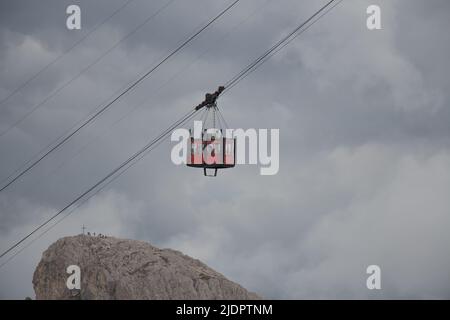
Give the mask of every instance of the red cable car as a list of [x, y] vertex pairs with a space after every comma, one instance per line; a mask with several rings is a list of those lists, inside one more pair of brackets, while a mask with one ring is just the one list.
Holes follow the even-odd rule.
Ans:
[[[196, 108], [206, 107], [206, 111], [202, 117], [205, 120], [202, 120], [206, 127], [209, 114], [212, 112], [212, 128], [203, 129], [200, 138], [195, 138], [193, 134], [193, 130], [190, 130], [190, 138], [188, 143], [187, 156], [187, 167], [203, 168], [205, 176], [217, 176], [217, 169], [231, 168], [235, 166], [235, 155], [236, 139], [225, 137], [224, 131], [220, 128], [216, 128], [216, 112], [221, 116], [217, 118], [221, 128], [221, 117], [226, 126], [226, 122], [217, 107], [216, 100], [219, 94], [224, 90], [221, 86], [214, 94], [207, 94], [205, 101]], [[213, 174], [208, 174], [209, 169], [215, 170]]]
[[[203, 168], [205, 176], [216, 176], [218, 168], [219, 169], [231, 168], [235, 166], [235, 148], [236, 140], [224, 137], [221, 129], [216, 129], [216, 133], [208, 133], [209, 129], [203, 129], [202, 136], [200, 139], [194, 139], [191, 130], [191, 136], [188, 145], [188, 153], [187, 166], [199, 168]], [[208, 174], [206, 169], [214, 169], [214, 174]]]

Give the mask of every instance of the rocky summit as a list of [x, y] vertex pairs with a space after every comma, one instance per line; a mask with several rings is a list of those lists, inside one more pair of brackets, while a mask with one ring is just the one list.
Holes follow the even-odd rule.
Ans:
[[33, 284], [37, 299], [259, 299], [258, 295], [248, 291], [241, 286], [229, 280], [200, 261], [172, 249], [159, 249], [145, 242], [101, 236], [79, 235], [60, 239], [51, 245], [44, 253], [34, 273]]

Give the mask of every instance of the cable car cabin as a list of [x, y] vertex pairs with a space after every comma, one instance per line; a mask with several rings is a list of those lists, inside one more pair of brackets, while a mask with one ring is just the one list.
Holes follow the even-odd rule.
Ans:
[[[236, 139], [231, 138], [231, 139], [224, 137], [221, 129], [208, 129], [210, 133], [204, 128], [201, 139], [195, 139], [190, 130], [190, 138], [188, 143], [187, 166], [199, 168], [203, 168], [205, 176], [216, 176], [218, 169], [230, 168], [235, 166], [235, 151]], [[207, 174], [207, 170], [214, 169], [214, 174]], [[215, 132], [211, 132], [211, 130], [215, 130]]]

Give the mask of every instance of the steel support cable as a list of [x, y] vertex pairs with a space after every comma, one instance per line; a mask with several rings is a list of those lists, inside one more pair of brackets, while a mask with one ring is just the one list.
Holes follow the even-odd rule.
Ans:
[[312, 15], [287, 35], [281, 39], [276, 43], [269, 49], [264, 53], [252, 62], [224, 85], [226, 89], [225, 89], [224, 93], [232, 88], [236, 82], [237, 82], [253, 69], [258, 67], [262, 61], [274, 51], [282, 45], [293, 36], [306, 25], [311, 22], [314, 18], [318, 16], [329, 7], [332, 3], [337, 0], [331, 0], [328, 2]]
[[[141, 159], [145, 157], [146, 155], [157, 147], [170, 136], [167, 134], [155, 144], [140, 155], [131, 163], [124, 167], [119, 173], [115, 175], [104, 184], [97, 189], [91, 194], [78, 202], [71, 207], [70, 210], [65, 213], [65, 215], [61, 216], [55, 223], [51, 225], [36, 237], [26, 244], [21, 249], [17, 251], [1, 264], [0, 265], [0, 269], [24, 250], [47, 233], [61, 222], [77, 209], [82, 206], [93, 197], [98, 194], [113, 182], [117, 179], [131, 167]], [[183, 122], [178, 124], [177, 126], [181, 125], [191, 119], [195, 114], [194, 114], [185, 119]]]
[[[263, 54], [256, 59], [225, 84], [225, 89], [218, 98], [230, 90], [241, 81], [244, 79], [258, 68], [264, 63], [294, 40], [304, 32], [343, 1], [344, 0], [330, 0], [311, 16], [283, 38], [276, 43]], [[219, 108], [217, 108], [219, 116], [223, 119], [227, 128], [229, 127]]]
[[[176, 0], [170, 0], [161, 7], [131, 31], [124, 37], [122, 38], [94, 61], [82, 70], [73, 78], [72, 78], [61, 87], [54, 92], [43, 101], [32, 109], [25, 117], [29, 116], [33, 112], [52, 97], [71, 83], [98, 62], [110, 52], [115, 49], [118, 45], [132, 35], [165, 9]], [[34, 162], [33, 159], [39, 158], [39, 156], [44, 154], [48, 149], [62, 141], [67, 134], [74, 130], [84, 122], [88, 120], [93, 113], [90, 113], [87, 117], [80, 120], [67, 131], [63, 134], [51, 142], [37, 153], [31, 157], [28, 161], [14, 171], [8, 176], [2, 180], [0, 184], [7, 188], [7, 181], [13, 183], [15, 182], [10, 180], [21, 172], [21, 171], [26, 170], [28, 165]], [[4, 132], [0, 133], [0, 137], [18, 124], [18, 122]], [[120, 93], [125, 87], [125, 86], [114, 92], [113, 96]], [[103, 102], [100, 106], [108, 102], [111, 96]], [[37, 162], [41, 161], [43, 159], [38, 159]], [[18, 120], [21, 121], [25, 118]], [[127, 83], [131, 85], [131, 82]], [[3, 187], [0, 191], [3, 191]]]
[[[238, 83], [259, 67], [291, 42], [308, 29], [325, 15], [333, 9], [344, 0], [330, 0], [306, 20], [303, 22], [287, 35], [281, 39], [263, 54], [256, 59], [252, 62], [224, 85], [225, 89], [219, 97], [221, 96], [232, 88]], [[221, 116], [225, 122], [224, 118], [219, 109], [219, 116]]]
[[[236, 29], [261, 10], [269, 3], [274, 0], [267, 0], [254, 11], [249, 15], [245, 17], [242, 21], [230, 29], [226, 34], [216, 41], [221, 42], [230, 35], [232, 31]], [[192, 61], [181, 70], [175, 74], [163, 84], [156, 89], [159, 90], [166, 86], [169, 82], [178, 77], [181, 73], [189, 68], [193, 65], [202, 57], [211, 50], [211, 48], [204, 51], [199, 55]], [[113, 123], [112, 125], [116, 125], [117, 123], [121, 121], [132, 113], [139, 108], [140, 108], [149, 100], [148, 98], [138, 105], [134, 107], [128, 112], [123, 116]]]
[[344, 0], [339, 0], [332, 5], [334, 6], [329, 7], [325, 10], [313, 20], [310, 20], [307, 25], [305, 23], [303, 29], [299, 31], [294, 35], [290, 37], [280, 46], [273, 50], [256, 64], [251, 68], [244, 74], [240, 75], [240, 77], [235, 79], [226, 89], [223, 94], [227, 91], [231, 90], [232, 88], [247, 77], [268, 60], [288, 45], [294, 40], [306, 31], [324, 16], [327, 14], [342, 2]]
[[16, 127], [26, 119], [32, 114], [55, 96], [60, 92], [67, 87], [95, 65], [100, 62], [103, 58], [116, 48], [124, 41], [140, 29], [176, 0], [170, 0], [162, 6], [155, 12], [147, 18], [132, 30], [124, 37], [120, 39], [111, 47], [81, 70], [76, 75], [65, 82], [59, 87], [52, 92], [43, 100], [33, 107], [26, 113], [5, 130], [0, 133], [0, 137], [6, 134], [11, 130]]
[[[150, 151], [148, 149], [155, 145], [168, 135], [175, 127], [183, 123], [193, 117], [199, 109], [195, 108], [184, 117], [165, 131], [165, 132], [148, 144], [105, 177], [94, 185], [57, 213], [11, 247], [0, 255], [0, 259], [32, 235], [59, 215], [74, 205], [79, 201], [106, 181], [106, 182], [118, 172], [120, 176], [124, 172], [136, 162], [132, 163], [132, 161], [138, 158], [137, 162]], [[232, 81], [227, 84], [233, 86], [237, 82], [256, 66], [259, 67], [258, 63], [263, 60], [283, 44], [283, 42], [289, 39], [293, 33], [282, 42], [278, 42], [279, 44], [268, 52], [256, 60], [256, 63], [252, 63], [250, 68], [246, 68], [244, 73], [241, 72], [239, 76], [232, 79]], [[328, 3], [312, 16], [313, 17], [317, 16], [319, 12], [321, 12], [330, 4], [334, 2], [334, 0], [332, 0]], [[119, 171], [125, 167], [124, 171]], [[312, 20], [310, 17], [307, 22]], [[307, 25], [304, 22], [302, 26]], [[96, 194], [100, 190], [97, 190]], [[338, 4], [342, 1], [340, 0]], [[315, 23], [318, 19], [317, 20], [312, 23]], [[298, 30], [302, 27], [296, 29]], [[106, 183], [103, 187], [107, 185]]]
[[225, 125], [225, 128], [229, 128], [228, 124], [221, 112], [220, 110], [221, 109], [217, 107], [217, 110], [220, 118], [221, 118]]
[[149, 75], [156, 70], [185, 46], [211, 25], [233, 7], [241, 0], [235, 0], [205, 25], [187, 39], [168, 55], [152, 68], [135, 81], [130, 86], [102, 108], [95, 113], [84, 122], [80, 126], [70, 133], [36, 160], [18, 174], [4, 186], [0, 188], [0, 193], [16, 181], [40, 162], [66, 142], [73, 136], [86, 126], [106, 110], [113, 104], [123, 96], [129, 92]]
[[56, 63], [66, 55], [97, 30], [126, 7], [135, 0], [128, 0], [113, 12], [113, 13], [93, 27], [84, 35], [71, 46], [46, 65], [36, 73], [27, 80], [20, 85], [4, 98], [0, 102], [0, 106], [7, 101], [18, 92], [20, 91], [32, 81]]
[[202, 123], [206, 123], [205, 122], [207, 116], [208, 110], [206, 107], [203, 111], [202, 115], [200, 117], [200, 121], [202, 121]]
[[218, 129], [222, 130], [224, 127], [224, 125], [221, 120], [220, 115], [219, 117], [217, 110], [217, 106], [216, 108], [216, 116], [218, 125]]
[[158, 146], [170, 136], [166, 135], [165, 137], [158, 142], [152, 147], [150, 148], [143, 154], [136, 159], [134, 163], [130, 164], [122, 170], [94, 192], [77, 203], [68, 211], [62, 216], [53, 224], [48, 227], [44, 231], [27, 243], [2, 263], [0, 265], [0, 269], [8, 263], [27, 248], [46, 234], [55, 227], [76, 210], [83, 205], [93, 197], [97, 195], [113, 182], [117, 179], [136, 162], [137, 162]]
[[45, 221], [32, 231], [15, 243], [9, 248], [0, 255], [0, 258], [4, 257], [7, 254], [49, 223], [71, 207], [81, 200], [87, 195], [96, 189], [109, 180], [124, 169], [125, 172], [129, 167], [126, 167], [130, 164], [132, 165], [134, 160], [138, 160], [142, 158], [141, 155], [144, 156], [150, 148], [154, 146], [164, 138], [168, 136], [171, 132], [173, 130], [193, 117], [199, 110], [194, 109], [189, 112], [179, 120], [177, 121], [164, 131], [159, 136], [155, 138], [146, 145], [109, 173], [103, 178], [78, 196], [63, 208], [56, 213]]
[[[274, 0], [266, 0], [266, 1], [237, 24], [232, 27], [226, 34], [216, 41], [221, 42], [230, 35], [232, 31], [233, 31], [247, 21], [271, 2]], [[205, 50], [186, 66], [171, 77], [155, 90], [158, 91], [167, 85], [195, 63], [202, 57], [212, 49], [210, 48]], [[34, 155], [29, 161], [16, 170], [11, 174], [0, 182], [0, 185], [4, 184], [7, 181], [18, 172], [24, 168], [25, 168], [27, 164], [31, 163], [33, 159], [37, 158], [43, 151], [38, 152], [40, 153]], [[132, 113], [143, 106], [149, 99], [147, 98], [141, 104], [137, 105], [117, 120], [110, 126], [113, 126], [122, 121]], [[87, 143], [74, 154], [69, 160], [69, 161], [80, 154], [91, 143]], [[64, 135], [58, 138], [43, 149], [45, 151], [64, 137]], [[58, 170], [66, 164], [67, 160], [61, 163], [58, 167], [52, 170], [50, 174], [52, 174]], [[75, 129], [83, 121], [81, 120], [68, 131]], [[102, 137], [106, 134], [102, 134], [101, 137]], [[119, 92], [120, 90], [115, 91]], [[39, 181], [35, 182], [38, 183]]]

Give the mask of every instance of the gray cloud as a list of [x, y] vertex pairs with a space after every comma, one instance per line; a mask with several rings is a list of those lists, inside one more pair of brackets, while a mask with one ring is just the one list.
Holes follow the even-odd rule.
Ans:
[[[448, 1], [381, 1], [383, 30], [367, 31], [365, 8], [373, 2], [347, 0], [219, 100], [219, 104], [231, 127], [280, 128], [280, 172], [275, 177], [260, 176], [257, 166], [242, 166], [220, 172], [217, 179], [204, 179], [200, 171], [171, 164], [169, 143], [160, 146], [98, 196], [93, 198], [0, 270], [0, 298], [21, 298], [32, 294], [31, 277], [42, 251], [59, 237], [80, 232], [82, 223], [95, 232], [146, 240], [156, 245], [177, 249], [200, 259], [232, 279], [268, 298], [450, 298], [449, 256], [445, 254], [449, 227], [450, 152], [448, 42], [443, 40], [450, 23]], [[0, 195], [0, 247], [4, 249], [96, 181], [203, 98], [203, 94], [226, 81], [321, 5], [316, 1], [251, 1], [243, 2], [125, 98], [11, 188]], [[189, 2], [177, 1], [19, 125], [0, 139], [0, 178], [5, 177], [149, 67], [229, 2], [197, 0]], [[0, 12], [0, 99], [80, 38], [80, 33], [65, 30], [64, 11], [70, 1], [26, 1], [2, 2]], [[0, 108], [0, 130], [7, 128], [46, 96], [85, 67], [165, 2], [137, 0]], [[84, 32], [121, 6], [123, 1], [77, 1], [82, 9]], [[373, 292], [365, 289], [365, 268], [372, 263], [382, 267], [382, 291]]]

